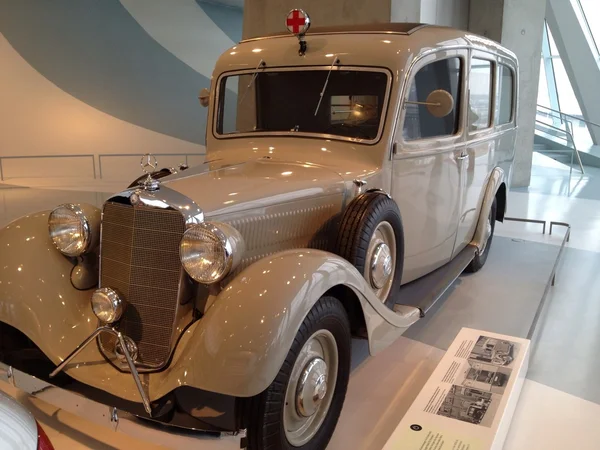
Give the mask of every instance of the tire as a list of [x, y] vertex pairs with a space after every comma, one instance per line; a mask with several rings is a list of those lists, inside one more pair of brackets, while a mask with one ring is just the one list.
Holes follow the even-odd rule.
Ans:
[[464, 271], [467, 273], [475, 273], [482, 269], [486, 262], [490, 251], [493, 239], [495, 227], [497, 208], [497, 202], [496, 197], [492, 204], [488, 218], [489, 223], [491, 227], [491, 231], [486, 244], [484, 251], [481, 253], [477, 252], [474, 258]]
[[[394, 305], [401, 285], [404, 259], [404, 236], [401, 215], [396, 202], [386, 195], [376, 192], [369, 192], [360, 195], [353, 200], [343, 214], [336, 244], [335, 252], [350, 262], [365, 278], [382, 302], [391, 309]], [[390, 225], [395, 237], [395, 243], [393, 253], [395, 259], [393, 272], [390, 277], [389, 281], [383, 289], [377, 289], [370, 278], [370, 274], [367, 270], [370, 261], [369, 249], [377, 229], [383, 222]]]
[[[333, 434], [345, 399], [350, 371], [351, 345], [350, 324], [346, 311], [340, 301], [333, 297], [323, 296], [313, 307], [304, 320], [288, 353], [287, 357], [273, 383], [262, 393], [250, 399], [248, 407], [247, 434], [248, 450], [289, 450], [293, 449], [314, 450], [325, 449]], [[308, 342], [312, 342], [313, 337], [318, 334], [331, 335], [334, 339], [333, 343], [337, 351], [337, 364], [334, 388], [330, 396], [328, 390], [321, 406], [330, 406], [322, 414], [324, 418], [310, 439], [300, 445], [293, 445], [288, 438], [288, 433], [285, 428], [291, 409], [297, 411], [296, 404], [290, 406], [289, 397], [290, 393], [294, 396], [298, 385], [292, 377], [297, 371], [298, 367], [306, 369], [303, 363], [305, 355], [304, 350]], [[327, 376], [335, 369], [327, 366]], [[327, 385], [331, 386], [331, 380], [327, 380]], [[318, 418], [318, 412], [313, 415]], [[298, 441], [300, 436], [294, 436]]]

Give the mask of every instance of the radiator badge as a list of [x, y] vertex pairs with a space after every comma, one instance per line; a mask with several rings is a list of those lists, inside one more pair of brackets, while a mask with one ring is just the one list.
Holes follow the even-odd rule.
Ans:
[[140, 163], [142, 170], [147, 176], [147, 177], [139, 182], [139, 183], [144, 189], [152, 191], [154, 190], [158, 190], [160, 186], [160, 182], [153, 178], [153, 173], [154, 174], [158, 165], [156, 157], [153, 155], [148, 153], [142, 156]]

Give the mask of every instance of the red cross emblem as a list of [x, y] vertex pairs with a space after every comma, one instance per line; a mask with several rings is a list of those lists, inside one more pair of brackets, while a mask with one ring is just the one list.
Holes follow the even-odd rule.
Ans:
[[310, 26], [310, 18], [303, 10], [299, 9], [294, 9], [288, 14], [286, 22], [287, 29], [292, 33], [296, 35], [301, 35], [307, 32]]

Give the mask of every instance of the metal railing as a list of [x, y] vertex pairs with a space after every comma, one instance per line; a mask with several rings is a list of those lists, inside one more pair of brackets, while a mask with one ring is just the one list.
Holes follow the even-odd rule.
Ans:
[[571, 153], [570, 172], [570, 178], [572, 174], [572, 169], [575, 156], [576, 158], [582, 174], [585, 174], [585, 172], [580, 155], [575, 142], [574, 137], [572, 132], [546, 123], [536, 119], [535, 129], [540, 132], [565, 141], [567, 149], [544, 149], [543, 152], [550, 153], [562, 153], [569, 152]]
[[563, 222], [550, 222], [550, 234], [552, 234], [553, 227], [558, 226], [566, 227], [566, 231], [561, 245], [550, 275], [545, 287], [545, 289], [535, 314], [535, 315], [526, 338], [533, 341], [537, 331], [538, 331], [538, 324], [545, 306], [550, 289], [556, 284], [556, 277], [559, 265], [561, 261], [566, 245], [570, 241], [571, 233], [571, 225]]
[[[103, 179], [103, 175], [102, 162], [103, 158], [116, 157], [141, 157], [143, 153], [112, 154], [110, 153], [102, 153], [98, 154], [70, 154], [47, 155], [30, 155], [8, 156], [0, 156], [0, 181], [5, 181], [5, 168], [3, 165], [3, 161], [7, 160], [22, 159], [20, 160], [31, 159], [39, 159], [50, 158], [54, 159], [59, 158], [90, 158], [92, 166], [91, 166], [94, 179]], [[155, 156], [181, 157], [185, 160], [181, 162], [189, 166], [189, 157], [193, 157], [198, 156], [203, 157], [206, 155], [202, 153], [154, 153]], [[96, 155], [98, 158], [98, 163], [96, 163]]]
[[569, 123], [572, 130], [572, 120], [584, 123], [588, 125], [594, 126], [600, 128], [600, 124], [587, 120], [577, 116], [565, 113], [561, 111], [537, 104], [537, 111], [538, 115], [545, 115], [549, 117], [558, 117], [562, 122]]
[[4, 181], [4, 171], [3, 162], [4, 160], [23, 159], [29, 159], [52, 158], [92, 158], [92, 166], [93, 176], [95, 180], [97, 178], [96, 171], [96, 164], [95, 159], [93, 154], [70, 154], [68, 155], [33, 155], [11, 156], [0, 156], [0, 181]]
[[[103, 179], [102, 160], [103, 158], [116, 157], [140, 157], [144, 154], [138, 153], [116, 154], [104, 153], [102, 154], [98, 154], [98, 161], [99, 173], [100, 179]], [[185, 158], [185, 161], [181, 161], [187, 165], [188, 165], [188, 157], [193, 156], [205, 156], [204, 154], [188, 153], [153, 153], [153, 155], [157, 157], [164, 156], [177, 156]]]

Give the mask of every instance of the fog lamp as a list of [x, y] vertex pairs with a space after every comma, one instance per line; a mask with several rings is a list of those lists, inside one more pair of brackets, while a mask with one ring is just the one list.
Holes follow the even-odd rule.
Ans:
[[125, 303], [113, 289], [109, 288], [100, 288], [95, 291], [92, 296], [91, 303], [93, 311], [100, 321], [106, 324], [111, 324], [117, 321], [121, 318], [125, 308]]

